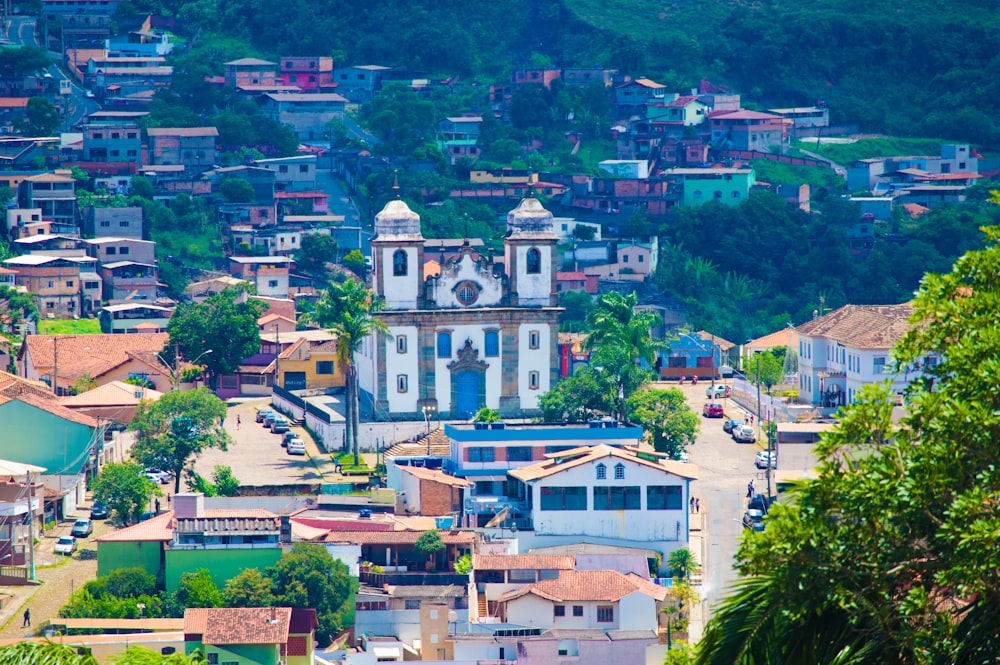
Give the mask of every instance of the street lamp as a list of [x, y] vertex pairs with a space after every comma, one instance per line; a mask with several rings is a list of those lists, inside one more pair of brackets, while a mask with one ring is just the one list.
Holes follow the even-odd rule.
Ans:
[[[179, 379], [179, 362], [180, 358], [179, 345], [175, 344], [175, 354], [172, 370], [169, 363], [165, 360], [161, 354], [156, 354], [161, 363], [166, 367], [171, 370], [172, 387], [172, 391], [176, 391], [178, 389]], [[203, 357], [213, 352], [213, 349], [207, 349], [197, 356], [190, 364], [196, 364]]]
[[430, 415], [436, 411], [434, 406], [429, 404], [422, 406], [421, 410], [424, 416], [427, 428], [427, 456], [430, 456], [431, 452], [431, 441], [430, 436], [431, 432], [430, 425]]

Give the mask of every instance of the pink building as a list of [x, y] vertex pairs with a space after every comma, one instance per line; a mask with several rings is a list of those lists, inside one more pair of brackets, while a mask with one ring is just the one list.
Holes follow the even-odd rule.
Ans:
[[333, 80], [333, 59], [329, 57], [299, 57], [292, 56], [281, 58], [280, 65], [279, 81], [282, 85], [298, 87], [302, 92], [316, 92], [337, 86]]

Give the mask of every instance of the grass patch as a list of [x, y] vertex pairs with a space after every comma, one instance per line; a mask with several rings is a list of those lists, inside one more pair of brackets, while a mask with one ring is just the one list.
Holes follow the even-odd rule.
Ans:
[[51, 334], [55, 335], [70, 334], [97, 334], [101, 333], [99, 320], [95, 319], [65, 320], [43, 320], [39, 324], [39, 334]]
[[370, 468], [364, 460], [363, 456], [359, 455], [360, 465], [354, 465], [354, 454], [349, 452], [334, 456], [335, 461], [346, 471], [370, 471]]
[[583, 140], [576, 155], [582, 160], [584, 168], [596, 170], [597, 164], [603, 161], [616, 158], [616, 151], [615, 142], [608, 140]]
[[845, 185], [845, 179], [828, 167], [824, 166], [819, 167], [813, 166], [787, 164], [765, 159], [759, 159], [752, 162], [757, 181], [783, 185], [792, 185], [807, 184], [813, 187], [840, 188]]
[[854, 161], [880, 157], [918, 155], [939, 155], [943, 141], [936, 139], [926, 139], [885, 137], [860, 139], [852, 143], [840, 144], [821, 144], [817, 147], [816, 141], [805, 140], [792, 142], [792, 148], [800, 148], [820, 155], [843, 165], [847, 165]]

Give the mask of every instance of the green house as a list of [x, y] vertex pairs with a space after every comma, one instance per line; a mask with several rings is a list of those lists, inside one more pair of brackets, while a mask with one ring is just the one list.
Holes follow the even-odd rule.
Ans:
[[186, 654], [197, 650], [203, 652], [207, 663], [224, 663], [234, 665], [312, 665], [315, 645], [314, 634], [317, 623], [315, 609], [270, 608], [188, 608], [184, 616], [184, 637]]
[[663, 171], [662, 175], [680, 184], [683, 192], [682, 203], [684, 207], [696, 207], [711, 201], [715, 201], [728, 205], [738, 205], [748, 197], [751, 189], [755, 182], [755, 169], [723, 168], [676, 168]]
[[[92, 469], [95, 447], [103, 445], [103, 438], [97, 435], [98, 423], [94, 418], [63, 407], [53, 398], [26, 392], [12, 397], [0, 394], [0, 459], [44, 467], [48, 476], [62, 476], [60, 487], [67, 492], [66, 510], [74, 510], [77, 499], [83, 499], [86, 474]], [[56, 517], [61, 517], [64, 513], [57, 511]]]
[[166, 591], [176, 591], [183, 573], [208, 569], [219, 588], [247, 568], [264, 569], [281, 559], [281, 520], [277, 515], [261, 509], [241, 510], [204, 509], [203, 495], [196, 493], [181, 493], [174, 496], [174, 509], [147, 521], [98, 538], [98, 575], [105, 575], [118, 568], [140, 565], [156, 577], [162, 572]]

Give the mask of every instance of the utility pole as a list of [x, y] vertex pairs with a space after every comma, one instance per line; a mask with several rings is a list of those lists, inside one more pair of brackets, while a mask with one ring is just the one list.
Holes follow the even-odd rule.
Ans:
[[58, 343], [59, 337], [57, 336], [53, 338], [54, 350], [54, 360], [52, 376], [52, 387], [53, 395], [58, 396], [58, 390], [57, 386], [58, 380]]
[[29, 579], [33, 581], [36, 577], [36, 572], [34, 550], [34, 522], [33, 499], [33, 482], [30, 471], [26, 474], [26, 478], [28, 489], [28, 522], [29, 526], [28, 533], [29, 572]]
[[274, 384], [279, 387], [283, 387], [280, 384], [280, 368], [279, 359], [281, 351], [279, 343], [279, 330], [278, 325], [276, 322], [273, 326], [275, 338], [275, 351], [276, 355], [275, 362], [275, 373]]

